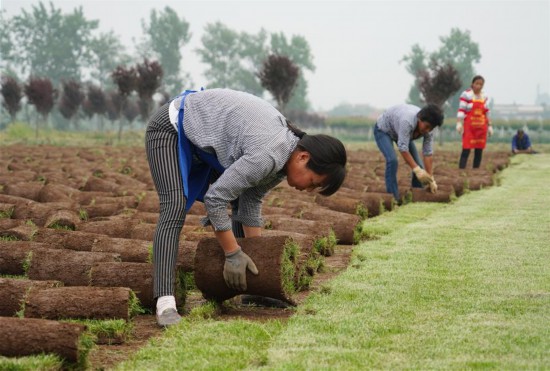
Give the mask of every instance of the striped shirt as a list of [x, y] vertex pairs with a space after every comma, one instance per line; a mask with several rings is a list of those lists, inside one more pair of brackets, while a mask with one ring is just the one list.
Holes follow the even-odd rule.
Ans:
[[457, 118], [459, 121], [463, 121], [465, 117], [471, 110], [473, 106], [473, 102], [474, 98], [477, 100], [482, 100], [484, 103], [484, 108], [487, 110], [485, 115], [489, 121], [489, 98], [482, 93], [476, 96], [472, 89], [466, 89], [461, 95], [459, 101], [459, 106], [457, 114]]
[[[383, 132], [387, 133], [393, 141], [397, 143], [398, 149], [401, 152], [409, 152], [409, 145], [418, 121], [417, 115], [421, 108], [408, 104], [401, 104], [389, 108], [378, 118], [377, 123], [378, 128]], [[433, 151], [433, 130], [423, 136], [423, 156], [432, 155]]]
[[[209, 188], [204, 198], [205, 207], [209, 221], [217, 231], [231, 230], [231, 220], [228, 215], [227, 207], [230, 202], [239, 198], [238, 216], [233, 215], [233, 219], [241, 222], [247, 226], [262, 226], [261, 211], [261, 202], [266, 193], [285, 178], [283, 168], [300, 139], [288, 129], [285, 117], [268, 102], [251, 94], [225, 89], [210, 89], [187, 95], [184, 105], [184, 128], [186, 136], [193, 144], [205, 151], [215, 154], [225, 171]], [[177, 128], [177, 115], [181, 98], [177, 98], [171, 103], [169, 108], [170, 122]]]

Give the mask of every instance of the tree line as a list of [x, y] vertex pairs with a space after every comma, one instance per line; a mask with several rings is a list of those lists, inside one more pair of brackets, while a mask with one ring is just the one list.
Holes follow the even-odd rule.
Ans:
[[[41, 2], [9, 19], [1, 12], [0, 42], [3, 104], [5, 108], [17, 95], [16, 83], [20, 85], [28, 100], [43, 117], [48, 104], [53, 108], [56, 97], [60, 114], [76, 125], [78, 117], [89, 117], [91, 113], [114, 118], [119, 110], [129, 123], [139, 115], [143, 116], [152, 108], [149, 94], [159, 93], [165, 99], [178, 93], [184, 87], [194, 86], [191, 75], [185, 71], [185, 56], [181, 52], [191, 39], [190, 24], [168, 6], [161, 10], [152, 10], [148, 20], [142, 20], [142, 36], [136, 46], [136, 56], [126, 53], [126, 47], [113, 32], [98, 33], [99, 21], [86, 19], [81, 8], [75, 8], [72, 13], [64, 14], [50, 2], [48, 6]], [[307, 113], [310, 107], [307, 95], [308, 85], [303, 71], [315, 72], [313, 57], [308, 42], [304, 37], [294, 35], [289, 38], [281, 32], [272, 33], [262, 29], [257, 34], [234, 31], [219, 21], [206, 25], [201, 40], [202, 46], [194, 50], [205, 65], [206, 87], [226, 87], [245, 91], [260, 96], [267, 92], [271, 93], [279, 108], [290, 116], [312, 121], [322, 120], [321, 116]], [[480, 59], [479, 48], [470, 38], [469, 32], [453, 29], [449, 37], [441, 37], [442, 47], [433, 53], [427, 53], [417, 44], [401, 61], [415, 78], [407, 101], [420, 105], [429, 101], [451, 108], [458, 104], [460, 89], [467, 86], [474, 71], [472, 64]], [[147, 83], [140, 80], [152, 68], [161, 70], [155, 91], [139, 92]], [[136, 74], [135, 89], [122, 89], [115, 73], [116, 69]], [[41, 100], [50, 103], [39, 103], [38, 91], [51, 96]], [[51, 80], [50, 88], [45, 80]], [[82, 109], [77, 110], [80, 101]]]

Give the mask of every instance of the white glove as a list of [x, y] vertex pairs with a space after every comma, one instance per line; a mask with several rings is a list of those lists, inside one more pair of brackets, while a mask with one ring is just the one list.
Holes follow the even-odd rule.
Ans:
[[432, 177], [430, 182], [429, 183], [430, 192], [435, 194], [436, 193], [438, 188], [437, 183], [436, 183], [434, 178]]
[[463, 132], [463, 125], [459, 120], [456, 124], [456, 131], [460, 134], [464, 133]]
[[413, 168], [413, 171], [419, 181], [424, 184], [430, 182], [432, 179], [431, 175], [429, 174], [423, 169], [419, 166], [415, 166], [417, 167]]
[[488, 135], [490, 138], [493, 134], [493, 130], [492, 125], [489, 125], [488, 128]]

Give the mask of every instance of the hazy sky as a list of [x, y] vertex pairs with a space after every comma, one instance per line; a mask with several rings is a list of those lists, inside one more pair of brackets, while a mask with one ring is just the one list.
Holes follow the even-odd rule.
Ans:
[[[486, 78], [485, 91], [498, 104], [534, 104], [538, 92], [550, 94], [550, 0], [540, 1], [445, 0], [433, 1], [319, 1], [192, 1], [52, 0], [54, 6], [68, 12], [81, 5], [87, 19], [99, 19], [101, 31], [113, 31], [133, 50], [133, 39], [139, 40], [142, 32], [141, 19], [148, 20], [151, 9], [160, 9], [170, 6], [189, 22], [192, 35], [191, 42], [182, 49], [182, 67], [191, 74], [196, 88], [206, 84], [203, 74], [204, 67], [192, 50], [199, 47], [204, 25], [220, 21], [233, 30], [257, 34], [262, 27], [270, 32], [282, 32], [289, 38], [293, 35], [303, 35], [310, 45], [317, 71], [305, 75], [309, 83], [309, 97], [314, 109], [327, 110], [340, 103], [360, 104], [365, 103], [381, 108], [406, 101], [413, 79], [400, 61], [411, 49], [412, 45], [418, 44], [429, 53], [441, 47], [440, 37], [449, 35], [452, 28], [470, 31], [472, 40], [480, 46], [481, 60], [474, 68]], [[40, 1], [20, 0], [0, 0], [9, 17], [20, 13], [21, 7], [28, 10]]]

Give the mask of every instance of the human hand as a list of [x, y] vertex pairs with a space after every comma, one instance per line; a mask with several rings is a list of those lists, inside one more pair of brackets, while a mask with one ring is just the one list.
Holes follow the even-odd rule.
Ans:
[[242, 251], [241, 246], [236, 251], [225, 254], [225, 261], [223, 273], [223, 276], [228, 287], [235, 290], [245, 291], [247, 289], [246, 280], [246, 270], [249, 269], [252, 273], [256, 275], [258, 274], [258, 270], [255, 264], [249, 256]]
[[431, 193], [435, 194], [437, 191], [438, 187], [436, 182], [434, 178], [432, 177], [430, 182], [429, 183], [429, 188]]
[[463, 132], [463, 125], [459, 120], [456, 124], [456, 131], [460, 134], [464, 133]]
[[415, 175], [420, 182], [424, 184], [430, 182], [431, 178], [432, 179], [431, 175], [419, 166], [417, 166], [412, 169]]
[[493, 134], [493, 130], [492, 125], [489, 125], [488, 128], [488, 135], [490, 138]]

